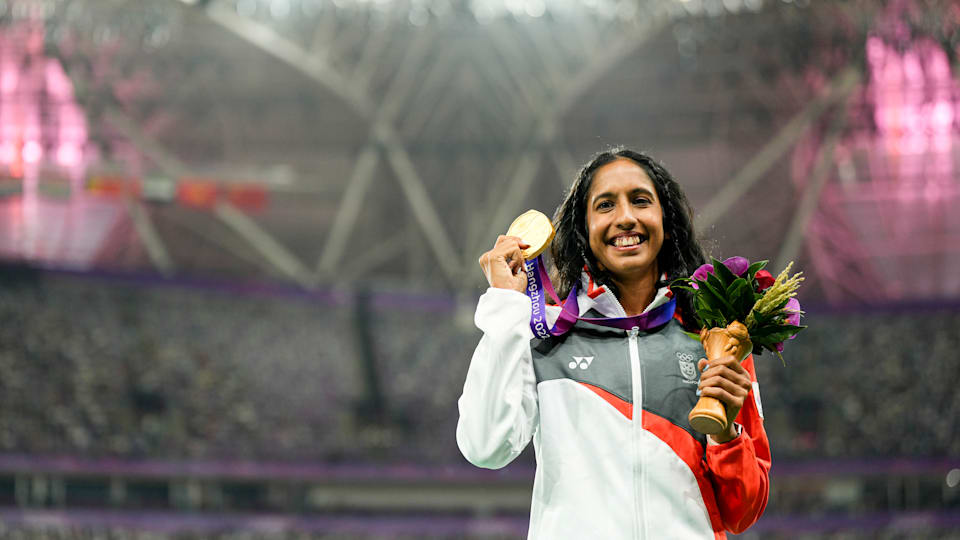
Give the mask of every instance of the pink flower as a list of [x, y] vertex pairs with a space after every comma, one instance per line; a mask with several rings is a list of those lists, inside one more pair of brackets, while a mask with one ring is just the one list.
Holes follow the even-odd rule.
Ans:
[[746, 258], [738, 256], [727, 258], [723, 263], [733, 274], [741, 277], [745, 274], [749, 267], [749, 262]]
[[[697, 269], [693, 274], [692, 278], [697, 280], [704, 281], [706, 280], [708, 275], [714, 273], [714, 268], [712, 264], [704, 264]], [[693, 285], [696, 287], [696, 284]]]
[[775, 281], [772, 275], [766, 270], [761, 269], [754, 275], [758, 283], [758, 290], [762, 291], [770, 287]]
[[[801, 307], [799, 301], [795, 298], [790, 298], [783, 310], [789, 314], [786, 319], [787, 323], [794, 326], [800, 326]], [[795, 335], [790, 338], [791, 340]]]
[[[749, 268], [749, 262], [746, 258], [738, 256], [727, 258], [723, 263], [732, 273], [738, 276], [743, 276]], [[706, 281], [708, 275], [714, 273], [715, 269], [713, 265], [708, 263], [700, 266], [691, 277], [695, 280]], [[695, 281], [690, 283], [694, 289], [699, 289]]]
[[[801, 307], [799, 301], [795, 298], [790, 298], [784, 308], [784, 311], [789, 314], [786, 318], [786, 323], [795, 326], [800, 326]], [[773, 344], [779, 352], [783, 352], [783, 342]], [[796, 333], [788, 338], [789, 341], [796, 337]]]

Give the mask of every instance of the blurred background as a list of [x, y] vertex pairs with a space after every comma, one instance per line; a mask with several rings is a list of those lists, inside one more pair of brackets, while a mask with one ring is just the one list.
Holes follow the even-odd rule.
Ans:
[[808, 278], [800, 294], [810, 328], [785, 349], [786, 366], [768, 354], [757, 361], [774, 461], [771, 498], [764, 517], [742, 538], [960, 538], [960, 186], [960, 3], [944, 0], [0, 0], [0, 536], [10, 538], [343, 538], [524, 538], [535, 459], [529, 451], [500, 472], [475, 469], [460, 456], [455, 443], [456, 403], [479, 332], [472, 325], [473, 308], [486, 283], [475, 261], [518, 214], [531, 207], [552, 214], [579, 167], [595, 152], [620, 144], [653, 153], [682, 184], [697, 210], [697, 227], [712, 255], [770, 259], [774, 274], [793, 259]]

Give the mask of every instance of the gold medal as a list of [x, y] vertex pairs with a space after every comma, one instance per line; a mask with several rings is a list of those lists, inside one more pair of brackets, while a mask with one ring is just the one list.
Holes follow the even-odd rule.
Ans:
[[531, 209], [516, 218], [508, 229], [506, 236], [516, 236], [531, 247], [523, 250], [524, 260], [530, 260], [535, 258], [547, 249], [553, 239], [555, 232], [550, 219], [539, 211]]

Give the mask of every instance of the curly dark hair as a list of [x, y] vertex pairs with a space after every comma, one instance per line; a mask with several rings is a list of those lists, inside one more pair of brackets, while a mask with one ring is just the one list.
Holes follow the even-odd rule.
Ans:
[[[596, 283], [605, 286], [619, 297], [619, 292], [611, 274], [601, 269], [589, 245], [586, 217], [587, 211], [587, 198], [596, 170], [605, 165], [619, 159], [629, 159], [643, 168], [655, 187], [663, 212], [664, 243], [657, 258], [659, 272], [666, 273], [668, 280], [690, 276], [698, 267], [706, 262], [704, 251], [695, 235], [692, 209], [682, 189], [665, 168], [651, 157], [643, 153], [623, 148], [615, 148], [597, 154], [581, 169], [565, 198], [554, 214], [553, 223], [556, 233], [551, 245], [551, 253], [556, 273], [555, 281], [559, 296], [565, 297], [579, 278], [585, 265]], [[686, 327], [695, 324], [687, 314], [692, 314], [691, 299], [685, 291], [677, 290], [675, 294]], [[661, 280], [655, 285], [660, 288], [668, 283]]]

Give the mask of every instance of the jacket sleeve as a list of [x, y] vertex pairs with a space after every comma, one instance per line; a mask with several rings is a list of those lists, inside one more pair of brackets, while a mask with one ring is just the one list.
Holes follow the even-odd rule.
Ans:
[[472, 357], [461, 397], [458, 401], [459, 415], [456, 437], [460, 451], [469, 462], [479, 467], [494, 469], [502, 468], [518, 456], [530, 441], [538, 419], [538, 405], [530, 344], [533, 334], [529, 327], [531, 303], [527, 296], [518, 292], [490, 287], [480, 298], [475, 316], [475, 324], [484, 333]]
[[754, 386], [748, 395], [735, 421], [743, 427], [740, 437], [723, 444], [707, 446], [706, 459], [720, 512], [726, 529], [734, 533], [741, 533], [757, 521], [764, 511], [769, 495], [769, 472], [771, 465], [770, 447], [763, 425], [762, 407], [759, 397], [759, 390], [752, 355], [741, 363], [750, 374]]

